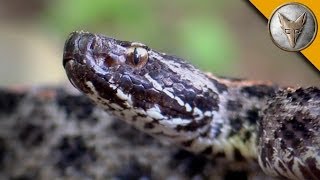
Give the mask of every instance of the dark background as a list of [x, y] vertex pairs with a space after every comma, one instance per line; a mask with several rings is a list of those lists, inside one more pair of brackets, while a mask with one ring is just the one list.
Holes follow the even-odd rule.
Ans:
[[18, 85], [51, 84], [67, 83], [67, 79], [62, 66], [62, 56], [64, 41], [70, 32], [77, 30], [84, 30], [108, 35], [118, 39], [138, 41], [142, 42], [157, 50], [177, 55], [189, 60], [202, 69], [219, 75], [232, 77], [274, 81], [282, 85], [303, 86], [320, 85], [319, 71], [314, 67], [300, 54], [282, 51], [273, 44], [269, 36], [266, 19], [246, 1], [229, 1], [207, 0], [198, 1], [190, 0], [178, 0], [174, 1], [168, 0], [155, 1], [145, 0], [30, 0], [0, 0], [0, 85]]

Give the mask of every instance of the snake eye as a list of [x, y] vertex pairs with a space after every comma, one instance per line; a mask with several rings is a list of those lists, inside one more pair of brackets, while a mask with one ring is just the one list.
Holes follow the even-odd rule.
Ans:
[[130, 64], [134, 65], [136, 67], [140, 68], [144, 66], [147, 63], [148, 59], [148, 53], [146, 49], [141, 47], [130, 47], [128, 51], [127, 56]]

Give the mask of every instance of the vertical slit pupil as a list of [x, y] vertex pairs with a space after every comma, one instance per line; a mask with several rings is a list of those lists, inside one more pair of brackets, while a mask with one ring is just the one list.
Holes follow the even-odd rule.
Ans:
[[140, 58], [137, 48], [134, 49], [133, 58], [134, 63], [136, 66], [139, 62]]

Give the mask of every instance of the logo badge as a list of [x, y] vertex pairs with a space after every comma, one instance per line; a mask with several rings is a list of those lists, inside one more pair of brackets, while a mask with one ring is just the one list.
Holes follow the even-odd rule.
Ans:
[[311, 44], [315, 37], [317, 32], [317, 22], [315, 17], [312, 11], [306, 6], [299, 3], [289, 3], [281, 6], [276, 9], [273, 13], [270, 19], [268, 24], [271, 37], [274, 43], [280, 48], [287, 51], [300, 51], [306, 48]]

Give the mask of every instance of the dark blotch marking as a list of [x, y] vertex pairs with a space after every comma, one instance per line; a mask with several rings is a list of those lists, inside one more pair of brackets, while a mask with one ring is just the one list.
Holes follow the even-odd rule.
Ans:
[[241, 105], [240, 101], [229, 100], [227, 103], [227, 110], [232, 111], [237, 111], [242, 108], [242, 103]]
[[172, 157], [169, 165], [170, 165], [171, 168], [175, 168], [179, 167], [179, 170], [181, 170], [190, 178], [191, 178], [197, 175], [201, 175], [204, 176], [204, 172], [203, 172], [205, 167], [210, 161], [203, 156], [199, 155], [195, 155], [191, 153], [184, 150], [179, 150], [179, 151], [172, 155]]
[[320, 169], [316, 167], [318, 166], [316, 165], [320, 162], [318, 162], [317, 163], [315, 159], [310, 157], [311, 158], [307, 158], [305, 162], [306, 164], [306, 165], [315, 177], [320, 177]]
[[6, 142], [4, 138], [2, 137], [0, 137], [0, 170], [6, 165], [4, 164], [5, 160], [8, 156], [8, 147]]
[[227, 155], [223, 152], [219, 152], [215, 154], [214, 157], [217, 158], [225, 158], [226, 156]]
[[22, 127], [19, 127], [18, 137], [21, 142], [26, 146], [38, 146], [44, 141], [45, 137], [45, 130], [41, 126], [34, 124], [26, 123], [28, 124], [23, 124]]
[[250, 124], [255, 125], [258, 120], [260, 120], [259, 111], [258, 109], [250, 109], [252, 110], [248, 110], [247, 113], [247, 119], [249, 120]]
[[315, 177], [313, 177], [311, 172], [303, 165], [299, 163], [298, 166], [298, 167], [304, 178], [305, 179], [307, 180], [311, 179], [315, 179]]
[[[298, 122], [300, 121], [296, 118], [298, 117], [292, 117], [294, 118], [290, 121], [288, 122], [291, 124], [294, 131], [301, 131], [306, 132], [307, 130], [305, 125], [307, 123], [309, 122], [305, 122], [305, 124], [304, 123], [302, 122]], [[310, 118], [309, 121], [310, 122], [311, 122]], [[306, 121], [305, 119], [304, 121]]]
[[291, 130], [287, 130], [283, 132], [283, 135], [284, 139], [291, 140], [295, 137], [294, 132], [290, 131]]
[[[289, 158], [295, 157], [301, 159], [303, 164], [299, 164], [298, 167], [305, 179], [317, 179], [314, 177], [320, 177], [320, 171], [315, 165], [313, 170], [307, 160], [302, 160], [302, 156], [304, 156], [306, 151], [306, 147], [313, 147], [317, 152], [317, 138], [319, 137], [315, 128], [319, 125], [318, 117], [316, 111], [308, 111], [311, 110], [318, 110], [320, 101], [316, 97], [317, 95], [310, 93], [313, 88], [309, 88], [304, 90], [296, 90], [297, 92], [291, 89], [287, 90], [279, 91], [276, 97], [269, 102], [269, 106], [264, 113], [264, 119], [259, 123], [262, 128], [266, 129], [270, 132], [275, 132], [273, 133], [266, 133], [266, 137], [262, 137], [259, 141], [262, 146], [261, 157], [263, 166], [268, 166], [268, 160], [270, 163], [272, 168], [280, 175], [280, 170], [285, 171], [284, 165], [292, 169], [294, 164], [293, 160], [291, 160], [279, 165], [277, 170], [273, 165], [275, 156], [281, 158], [283, 152], [289, 149], [295, 149], [290, 153]], [[275, 141], [280, 141], [280, 145], [278, 149], [273, 151]], [[305, 91], [309, 92], [306, 98], [309, 102], [305, 102], [304, 95]], [[297, 106], [293, 110], [291, 105], [292, 105]], [[319, 173], [316, 176], [315, 173]]]
[[85, 164], [86, 166], [89, 164], [96, 161], [97, 157], [95, 150], [93, 147], [88, 147], [85, 143], [85, 142], [81, 136], [74, 136], [76, 137], [68, 136], [64, 136], [60, 141], [57, 146], [57, 147], [54, 148], [54, 152], [56, 161], [56, 165], [58, 169], [62, 170], [64, 173], [68, 167], [72, 167], [80, 171], [83, 167]]
[[206, 148], [199, 154], [207, 155], [211, 155], [211, 154], [213, 151], [211, 146], [210, 146]]
[[144, 165], [135, 160], [131, 160], [125, 165], [114, 175], [115, 179], [124, 180], [130, 179], [135, 180], [142, 179], [147, 180], [151, 180], [152, 178], [152, 174], [151, 167], [149, 166]]
[[224, 175], [224, 180], [232, 180], [236, 179], [239, 180], [247, 180], [248, 178], [248, 173], [245, 171], [233, 171], [229, 170], [228, 172], [227, 170], [225, 177]]
[[147, 129], [153, 129], [154, 128], [154, 124], [151, 122], [147, 123], [145, 123], [144, 128]]
[[210, 128], [206, 128], [208, 129], [206, 130], [205, 131], [200, 133], [200, 137], [206, 137], [210, 136], [211, 130]]
[[[125, 122], [119, 119], [117, 119], [111, 123], [110, 128], [115, 132], [109, 132], [117, 134], [117, 137], [127, 142], [128, 143], [132, 146], [141, 145], [139, 146], [144, 145], [148, 144], [148, 145], [152, 144], [156, 144], [159, 142], [155, 140], [155, 139], [148, 135], [139, 131], [133, 127], [132, 126], [128, 126]], [[110, 131], [109, 128], [108, 131]], [[136, 137], [134, 138], [131, 137]]]
[[252, 132], [248, 131], [246, 131], [244, 136], [244, 140], [243, 138], [244, 142], [248, 141], [251, 137], [252, 136]]
[[146, 90], [145, 95], [146, 100], [150, 102], [159, 102], [160, 100], [160, 99], [158, 95], [159, 92], [156, 91], [152, 89], [148, 89], [150, 90]]
[[69, 118], [73, 116], [74, 116], [79, 120], [87, 120], [94, 123], [98, 120], [94, 118], [92, 118], [92, 115], [94, 108], [95, 107], [87, 97], [83, 96], [66, 95], [65, 93], [58, 93], [57, 100], [57, 102], [58, 106], [63, 108], [64, 109], [68, 119]]
[[228, 87], [224, 84], [218, 82], [217, 80], [209, 78], [210, 80], [214, 85], [217, 89], [219, 93], [224, 93], [222, 92], [228, 91]]
[[18, 93], [8, 92], [11, 90], [2, 90], [1, 88], [0, 93], [0, 115], [1, 113], [8, 114], [13, 113], [17, 107], [20, 101], [25, 95], [22, 93]]
[[302, 140], [298, 139], [294, 139], [292, 143], [292, 147], [297, 147], [295, 148], [301, 147], [302, 142], [303, 144]]
[[[304, 121], [305, 116], [306, 118], [305, 112], [299, 111], [295, 111], [295, 115], [292, 117], [284, 117], [281, 119], [281, 124], [279, 124], [279, 128], [275, 131], [275, 138], [279, 138], [278, 137], [282, 138], [287, 141], [286, 142], [283, 148], [284, 149], [288, 147], [289, 148], [295, 148], [297, 153], [299, 154], [304, 151], [303, 148], [307, 146], [313, 146], [314, 144], [311, 140], [318, 135], [314, 134], [317, 132], [314, 128], [315, 127], [313, 123], [313, 121], [318, 121], [311, 119], [310, 118], [308, 122]], [[278, 116], [277, 119], [279, 119]], [[299, 139], [304, 139], [302, 140]]]
[[316, 99], [320, 99], [320, 89], [318, 89], [315, 87], [311, 87], [306, 89], [301, 88], [297, 89], [294, 93], [288, 93], [287, 97], [291, 97], [292, 100], [295, 101], [299, 100], [302, 105], [306, 103], [311, 99], [313, 98]]
[[235, 135], [242, 127], [243, 122], [242, 121], [239, 117], [238, 117], [234, 119], [230, 119], [231, 130], [229, 136], [230, 137]]
[[219, 109], [219, 99], [217, 94], [211, 91], [207, 92], [204, 92], [203, 95], [198, 95], [194, 98], [193, 103], [194, 107], [196, 107], [200, 109], [200, 110], [204, 112], [207, 111], [211, 111], [213, 110], [218, 111]]
[[191, 156], [195, 156], [195, 155], [185, 150], [182, 150], [182, 149], [178, 151], [173, 154], [172, 157], [174, 160], [179, 160], [177, 161], [185, 159]]
[[246, 86], [241, 89], [241, 92], [246, 94], [250, 97], [254, 97], [261, 98], [269, 97], [275, 94], [275, 87], [271, 86], [263, 85], [255, 85], [253, 86]]
[[192, 145], [193, 141], [194, 140], [191, 140], [183, 142], [181, 144], [186, 147], [190, 147]]
[[239, 162], [244, 161], [245, 161], [245, 159], [241, 153], [239, 149], [235, 148], [234, 149], [234, 159]]

